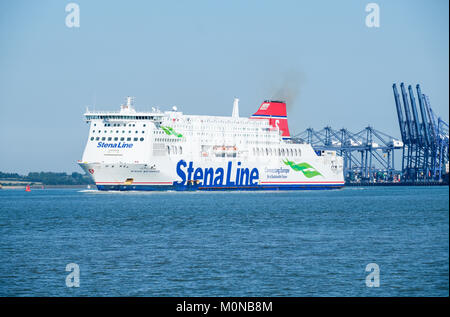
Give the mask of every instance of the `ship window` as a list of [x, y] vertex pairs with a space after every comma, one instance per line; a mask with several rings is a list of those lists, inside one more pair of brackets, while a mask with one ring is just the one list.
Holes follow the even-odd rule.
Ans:
[[100, 140], [99, 139], [99, 137], [96, 137], [96, 141]]
[[144, 141], [144, 138], [140, 138], [140, 141]]
[[138, 141], [138, 138], [135, 138], [132, 140], [137, 141]]
[[128, 132], [131, 133], [131, 131]]
[[108, 141], [111, 141], [113, 139], [110, 137], [108, 137]]
[[[143, 127], [146, 127], [146, 124], [143, 124]], [[133, 126], [134, 126], [134, 125], [133, 124]]]
[[145, 131], [142, 131], [143, 134]]
[[170, 154], [170, 146], [167, 146], [167, 154], [171, 155]]
[[94, 137], [91, 137], [90, 140], [93, 141], [94, 139]]
[[103, 141], [107, 138], [104, 137], [102, 137], [102, 141]]
[[127, 141], [131, 141], [131, 138], [129, 137], [128, 136]]
[[135, 132], [136, 133], [138, 133], [137, 129]]
[[182, 152], [182, 147], [180, 145], [179, 149], [179, 153], [181, 156]]
[[115, 136], [114, 141], [118, 141], [118, 137], [116, 137]]
[[299, 148], [298, 152], [298, 156], [301, 156], [301, 150]]
[[96, 124], [93, 125], [96, 126]]
[[120, 141], [124, 141], [124, 137], [122, 137], [121, 136]]
[[122, 132], [123, 133], [125, 133], [124, 129]]

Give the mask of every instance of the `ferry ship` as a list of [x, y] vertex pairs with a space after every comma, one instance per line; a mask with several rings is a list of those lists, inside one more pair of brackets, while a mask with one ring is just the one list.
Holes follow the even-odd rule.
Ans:
[[84, 171], [91, 176], [99, 190], [180, 190], [292, 190], [315, 189], [336, 189], [344, 186], [342, 158], [333, 151], [315, 151], [310, 144], [299, 142], [291, 138], [288, 126], [286, 103], [282, 101], [267, 100], [263, 102], [256, 112], [249, 117], [239, 117], [239, 100], [235, 98], [231, 116], [185, 115], [175, 107], [168, 111], [161, 111], [157, 107], [147, 112], [136, 111], [134, 105], [134, 98], [128, 96], [125, 104], [121, 105], [120, 111], [103, 112], [87, 110], [84, 114], [90, 130], [82, 158], [78, 163]]

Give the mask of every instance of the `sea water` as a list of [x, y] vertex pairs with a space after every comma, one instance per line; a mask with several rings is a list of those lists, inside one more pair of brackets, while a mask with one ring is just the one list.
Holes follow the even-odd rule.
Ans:
[[[433, 187], [354, 187], [328, 191], [232, 192], [99, 192], [95, 190], [66, 189], [22, 190], [0, 190], [0, 296], [449, 296], [449, 191], [447, 186]], [[72, 267], [71, 262], [79, 268], [79, 288], [66, 283]], [[380, 285], [371, 284], [375, 272]]]

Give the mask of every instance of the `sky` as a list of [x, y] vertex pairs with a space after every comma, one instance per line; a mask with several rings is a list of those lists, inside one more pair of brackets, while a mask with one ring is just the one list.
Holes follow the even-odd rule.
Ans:
[[[88, 127], [82, 116], [87, 106], [100, 110], [118, 110], [127, 95], [135, 96], [137, 110], [150, 110], [153, 105], [165, 110], [175, 105], [186, 114], [231, 115], [233, 98], [240, 98], [240, 116], [251, 116], [264, 99], [281, 98], [288, 100], [288, 117], [291, 134], [299, 133], [310, 127], [318, 130], [328, 125], [336, 129], [345, 128], [357, 132], [369, 125], [394, 137], [400, 137], [392, 89], [392, 83], [421, 84], [422, 92], [429, 95], [433, 110], [447, 122], [449, 115], [449, 4], [447, 0], [416, 0], [376, 1], [380, 9], [380, 28], [366, 27], [366, 6], [370, 1], [349, 0], [287, 1], [283, 0], [233, 1], [172, 1], [42, 0], [38, 1], [0, 0], [0, 171], [26, 173], [33, 171], [82, 172], [75, 162], [81, 158], [88, 133]], [[80, 28], [67, 28], [65, 6], [71, 2], [78, 4], [80, 9]]]

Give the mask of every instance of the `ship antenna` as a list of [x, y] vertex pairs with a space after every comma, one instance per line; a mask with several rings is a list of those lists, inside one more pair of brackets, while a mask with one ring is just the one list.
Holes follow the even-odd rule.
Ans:
[[232, 113], [232, 117], [234, 118], [238, 118], [239, 116], [239, 99], [235, 97], [234, 100]]

